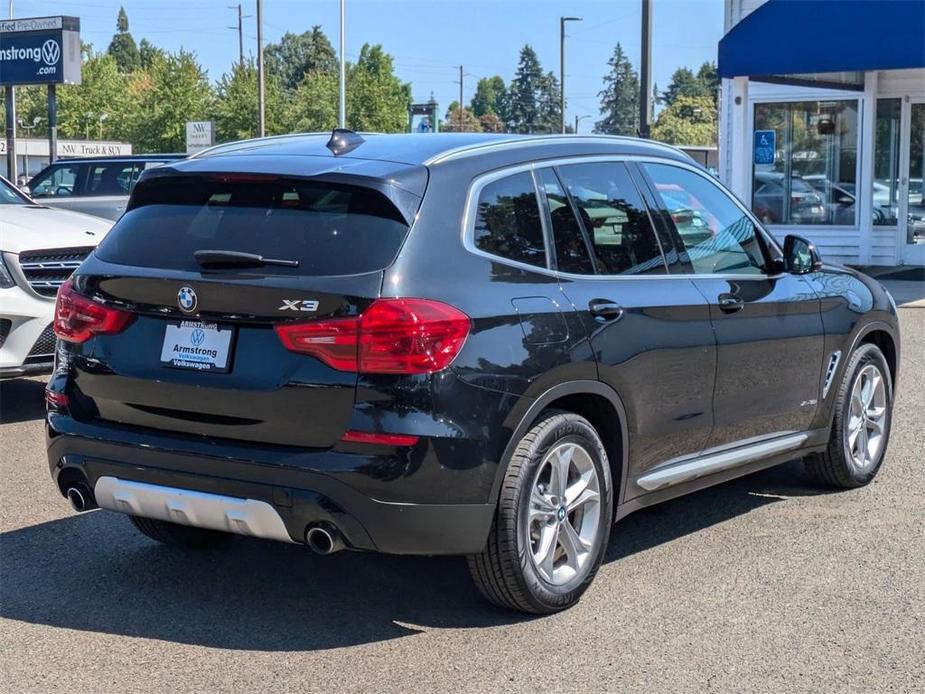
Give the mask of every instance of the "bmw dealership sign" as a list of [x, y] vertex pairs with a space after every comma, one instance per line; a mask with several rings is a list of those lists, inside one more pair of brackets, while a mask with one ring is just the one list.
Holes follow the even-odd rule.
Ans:
[[12, 20], [0, 20], [0, 85], [35, 84], [79, 84], [81, 80], [81, 47], [79, 35], [79, 18], [61, 16]]

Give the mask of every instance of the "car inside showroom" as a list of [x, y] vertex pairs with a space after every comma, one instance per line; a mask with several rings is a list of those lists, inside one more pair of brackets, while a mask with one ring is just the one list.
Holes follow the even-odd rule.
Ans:
[[720, 176], [779, 238], [797, 232], [812, 239], [829, 260], [858, 265], [891, 266], [925, 265], [925, 204], [923, 200], [923, 171], [925, 164], [925, 49], [922, 38], [925, 24], [925, 4], [916, 2], [800, 2], [777, 0], [733, 0], [725, 5], [725, 35], [719, 44], [718, 69], [723, 81], [720, 121]]

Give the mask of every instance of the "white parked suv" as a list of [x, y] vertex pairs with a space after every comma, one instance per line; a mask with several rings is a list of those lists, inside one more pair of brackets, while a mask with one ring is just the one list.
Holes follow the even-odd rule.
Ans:
[[0, 379], [51, 371], [56, 341], [52, 328], [52, 323], [57, 289], [109, 231], [113, 221], [84, 214], [41, 206], [20, 192], [4, 178], [0, 177]]

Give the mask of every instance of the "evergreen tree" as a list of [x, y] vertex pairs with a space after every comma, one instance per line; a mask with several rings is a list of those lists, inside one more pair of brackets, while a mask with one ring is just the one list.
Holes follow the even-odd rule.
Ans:
[[503, 119], [503, 111], [506, 88], [503, 78], [497, 75], [489, 78], [483, 78], [478, 81], [475, 94], [471, 102], [470, 107], [474, 114], [480, 118], [488, 113]]
[[117, 19], [117, 32], [113, 37], [107, 52], [115, 59], [120, 71], [124, 73], [130, 73], [136, 70], [140, 65], [139, 51], [134, 39], [129, 31], [129, 22], [124, 7], [120, 7]]
[[510, 86], [507, 96], [505, 113], [509, 131], [519, 133], [534, 133], [540, 126], [540, 109], [539, 98], [544, 80], [544, 74], [536, 54], [529, 44], [521, 49], [519, 62], [515, 77]]
[[166, 55], [164, 51], [150, 43], [147, 39], [143, 38], [140, 42], [138, 51], [139, 53], [139, 63], [141, 68], [146, 69], [150, 66], [155, 56], [159, 56], [163, 57]]
[[638, 120], [639, 106], [639, 83], [638, 76], [631, 63], [623, 51], [622, 46], [618, 43], [608, 64], [612, 70], [604, 77], [604, 88], [598, 93], [601, 100], [600, 112], [601, 118], [595, 125], [595, 133], [608, 134], [637, 135], [639, 126]]
[[704, 62], [699, 69], [696, 77], [703, 87], [704, 94], [712, 97], [716, 105], [718, 101], [718, 91], [720, 82], [716, 65], [711, 62]]
[[288, 32], [282, 36], [279, 43], [267, 45], [264, 51], [267, 74], [275, 74], [286, 89], [295, 90], [303, 80], [306, 74], [313, 71], [330, 72], [338, 72], [338, 61], [333, 46], [320, 27], [316, 25], [310, 30], [298, 35]]
[[540, 82], [537, 101], [538, 107], [538, 123], [537, 132], [552, 133], [557, 133], [561, 131], [560, 83], [555, 74], [550, 71], [545, 74]]
[[701, 80], [688, 68], [684, 67], [680, 67], [673, 73], [671, 81], [663, 95], [662, 99], [665, 105], [669, 107], [673, 105], [679, 96], [688, 96], [692, 97], [711, 96], [709, 90]]

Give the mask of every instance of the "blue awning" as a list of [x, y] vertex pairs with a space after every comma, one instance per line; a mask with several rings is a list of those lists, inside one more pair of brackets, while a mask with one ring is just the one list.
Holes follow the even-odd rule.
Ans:
[[718, 69], [720, 77], [750, 76], [755, 77], [912, 68], [925, 67], [925, 0], [801, 0], [768, 0], [731, 29], [719, 42]]

